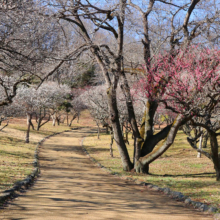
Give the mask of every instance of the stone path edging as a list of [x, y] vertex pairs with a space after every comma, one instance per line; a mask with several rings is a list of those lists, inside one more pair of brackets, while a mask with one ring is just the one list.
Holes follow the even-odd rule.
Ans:
[[209, 212], [210, 214], [214, 214], [214, 220], [220, 220], [220, 213], [219, 213], [215, 214], [216, 212], [219, 210], [218, 209], [212, 206], [208, 206], [207, 204], [199, 202], [193, 201], [190, 197], [186, 196], [180, 192], [173, 191], [169, 188], [162, 188], [157, 186], [150, 183], [142, 182], [136, 179], [130, 177], [122, 176], [119, 173], [111, 171], [111, 169], [105, 167], [96, 160], [91, 156], [83, 145], [83, 143], [86, 137], [84, 137], [81, 141], [81, 145], [83, 150], [90, 159], [91, 160], [95, 163], [97, 164], [97, 166], [101, 168], [110, 174], [120, 176], [120, 177], [129, 181], [132, 181], [139, 185], [145, 186], [150, 190], [154, 191], [161, 192], [166, 195], [170, 198], [177, 200], [175, 201], [180, 201], [184, 203], [186, 207], [187, 206], [191, 206], [200, 211], [205, 212]]
[[74, 128], [74, 129], [62, 131], [63, 132], [58, 132], [45, 137], [40, 141], [38, 143], [35, 149], [33, 165], [34, 167], [34, 169], [31, 174], [29, 174], [26, 178], [21, 181], [16, 182], [15, 185], [11, 188], [2, 192], [0, 198], [0, 207], [7, 201], [10, 199], [14, 198], [16, 194], [16, 190], [17, 192], [23, 189], [28, 189], [31, 185], [36, 179], [40, 173], [39, 160], [38, 156], [39, 152], [39, 149], [42, 145], [44, 141], [54, 136], [62, 133], [71, 131], [79, 128]]

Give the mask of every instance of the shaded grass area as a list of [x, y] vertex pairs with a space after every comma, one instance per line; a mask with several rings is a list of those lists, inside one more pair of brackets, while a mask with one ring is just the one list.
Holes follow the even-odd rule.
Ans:
[[[172, 190], [181, 192], [186, 195], [191, 197], [194, 201], [198, 201], [210, 204], [220, 209], [220, 182], [216, 182], [215, 177], [215, 171], [212, 162], [204, 156], [201, 158], [197, 158], [197, 152], [188, 145], [185, 134], [181, 131], [179, 131], [174, 143], [162, 156], [152, 163], [150, 165], [150, 175], [141, 174], [137, 174], [133, 172], [126, 172], [122, 171], [121, 159], [115, 143], [113, 145], [114, 158], [110, 157], [109, 145], [110, 143], [110, 135], [102, 134], [98, 140], [94, 135], [86, 138], [84, 141], [84, 146], [94, 159], [95, 158], [100, 163], [114, 172], [147, 182], [157, 185], [160, 187], [168, 187]], [[127, 146], [131, 159], [133, 155], [133, 149], [132, 145], [133, 141], [130, 136], [130, 145]], [[162, 141], [158, 146], [163, 145]], [[206, 151], [210, 151], [209, 147]]]

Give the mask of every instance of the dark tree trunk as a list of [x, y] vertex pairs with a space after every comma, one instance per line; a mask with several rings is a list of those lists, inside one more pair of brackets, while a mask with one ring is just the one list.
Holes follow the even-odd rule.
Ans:
[[69, 125], [67, 126], [71, 127], [72, 125], [72, 123], [76, 118], [78, 114], [76, 112], [76, 115], [75, 113], [70, 121]]
[[57, 124], [59, 127], [60, 123], [60, 118], [58, 117], [56, 117]]
[[[47, 114], [45, 109], [43, 109], [43, 114], [42, 111], [40, 111], [39, 116], [37, 120], [37, 131], [39, 131], [41, 127], [50, 121], [50, 117], [51, 117], [49, 113], [47, 120], [46, 118]], [[43, 122], [43, 119], [45, 119], [45, 122]]]
[[112, 144], [113, 146], [114, 136], [112, 130], [111, 132], [111, 136], [110, 149], [110, 156], [113, 157], [113, 149]]
[[96, 120], [97, 128], [97, 139], [100, 139], [100, 129], [99, 124]]
[[[168, 133], [165, 143], [160, 148], [155, 151], [153, 151], [149, 154], [145, 156], [140, 158], [138, 162], [135, 166], [136, 173], [137, 172], [146, 172], [145, 170], [148, 165], [164, 153], [172, 144], [174, 140], [178, 130], [182, 123], [187, 119], [185, 118], [181, 115], [179, 115], [176, 119], [172, 125], [169, 132]], [[149, 173], [149, 170], [148, 171]]]
[[78, 113], [77, 116], [77, 123], [79, 123], [80, 113]]
[[154, 135], [150, 137], [145, 139], [144, 145], [143, 145], [141, 153], [141, 157], [142, 157], [152, 152], [156, 145], [162, 140], [166, 138], [169, 132], [171, 127], [172, 127], [172, 124], [171, 124], [167, 126], [161, 130], [161, 131]]
[[67, 127], [69, 123], [68, 116], [68, 111], [66, 114], [67, 123]]
[[37, 123], [37, 130], [38, 132], [41, 126], [42, 119], [39, 117]]
[[108, 88], [107, 93], [109, 108], [111, 119], [112, 127], [114, 134], [114, 138], [118, 148], [121, 158], [122, 162], [123, 170], [128, 171], [130, 171], [132, 168], [132, 164], [128, 153], [127, 148], [124, 142], [120, 124], [117, 106], [116, 94], [117, 82], [116, 83], [115, 88], [112, 88], [112, 86]]
[[32, 122], [33, 121], [30, 121], [30, 125], [33, 131], [34, 130], [35, 130], [34, 126]]
[[220, 181], [220, 169], [216, 169], [216, 180], [219, 181]]
[[133, 136], [134, 138], [134, 148], [133, 163], [135, 166], [135, 164], [139, 159], [141, 155], [141, 148], [143, 141], [143, 140], [140, 134], [137, 123], [134, 111], [132, 99], [130, 92], [130, 88], [125, 73], [123, 72], [122, 74], [123, 84], [121, 87], [126, 99], [126, 103], [128, 114], [130, 124], [131, 124]]
[[32, 122], [31, 123], [32, 115], [31, 113], [27, 113], [27, 127], [26, 138], [25, 143], [29, 143], [30, 129]]
[[[142, 157], [146, 155], [152, 151], [156, 145], [157, 144], [155, 136], [153, 136], [153, 120], [158, 104], [155, 102], [146, 101], [145, 111], [142, 120], [140, 131], [141, 138], [145, 141], [141, 143], [141, 147], [142, 146], [140, 153], [140, 157]], [[145, 165], [147, 166], [142, 167], [142, 172], [145, 173], [149, 173], [149, 165]]]
[[214, 164], [214, 168], [216, 172], [216, 180], [219, 181], [220, 181], [220, 161], [218, 153], [218, 143], [216, 133], [213, 131], [209, 131], [210, 140], [211, 148], [212, 156], [212, 160]]
[[9, 123], [9, 119], [7, 122], [0, 130], [1, 131], [6, 127], [7, 127]]

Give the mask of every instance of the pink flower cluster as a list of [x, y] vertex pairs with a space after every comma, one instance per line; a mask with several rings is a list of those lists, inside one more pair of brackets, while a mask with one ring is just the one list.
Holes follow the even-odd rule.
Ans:
[[220, 57], [219, 59], [220, 51], [213, 49], [211, 50], [207, 48], [191, 47], [184, 51], [179, 50], [174, 57], [167, 53], [158, 55], [147, 69], [144, 77], [142, 77], [134, 87], [138, 88], [145, 97], [149, 99], [164, 103], [168, 107], [175, 110], [177, 112], [182, 113], [205, 105], [207, 101], [207, 97], [218, 89], [220, 84]]

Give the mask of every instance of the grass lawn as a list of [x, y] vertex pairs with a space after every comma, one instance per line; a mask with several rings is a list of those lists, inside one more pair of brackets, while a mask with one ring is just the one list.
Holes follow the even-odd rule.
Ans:
[[[113, 146], [114, 158], [110, 157], [109, 145], [110, 141], [110, 135], [102, 134], [98, 140], [96, 136], [87, 137], [84, 141], [84, 146], [94, 159], [95, 159], [100, 163], [114, 172], [124, 175], [130, 176], [141, 181], [148, 182], [159, 186], [160, 187], [168, 187], [172, 190], [181, 192], [186, 195], [191, 197], [194, 201], [198, 201], [210, 204], [220, 209], [220, 182], [216, 182], [215, 177], [215, 173], [212, 162], [204, 156], [201, 158], [197, 158], [197, 152], [188, 145], [185, 134], [181, 131], [179, 131], [174, 143], [167, 152], [155, 161], [150, 164], [150, 175], [131, 173], [122, 171], [121, 160], [115, 142]], [[132, 145], [127, 145], [129, 153], [132, 159], [133, 151], [131, 136], [129, 141]], [[160, 146], [163, 143], [159, 143]]]

